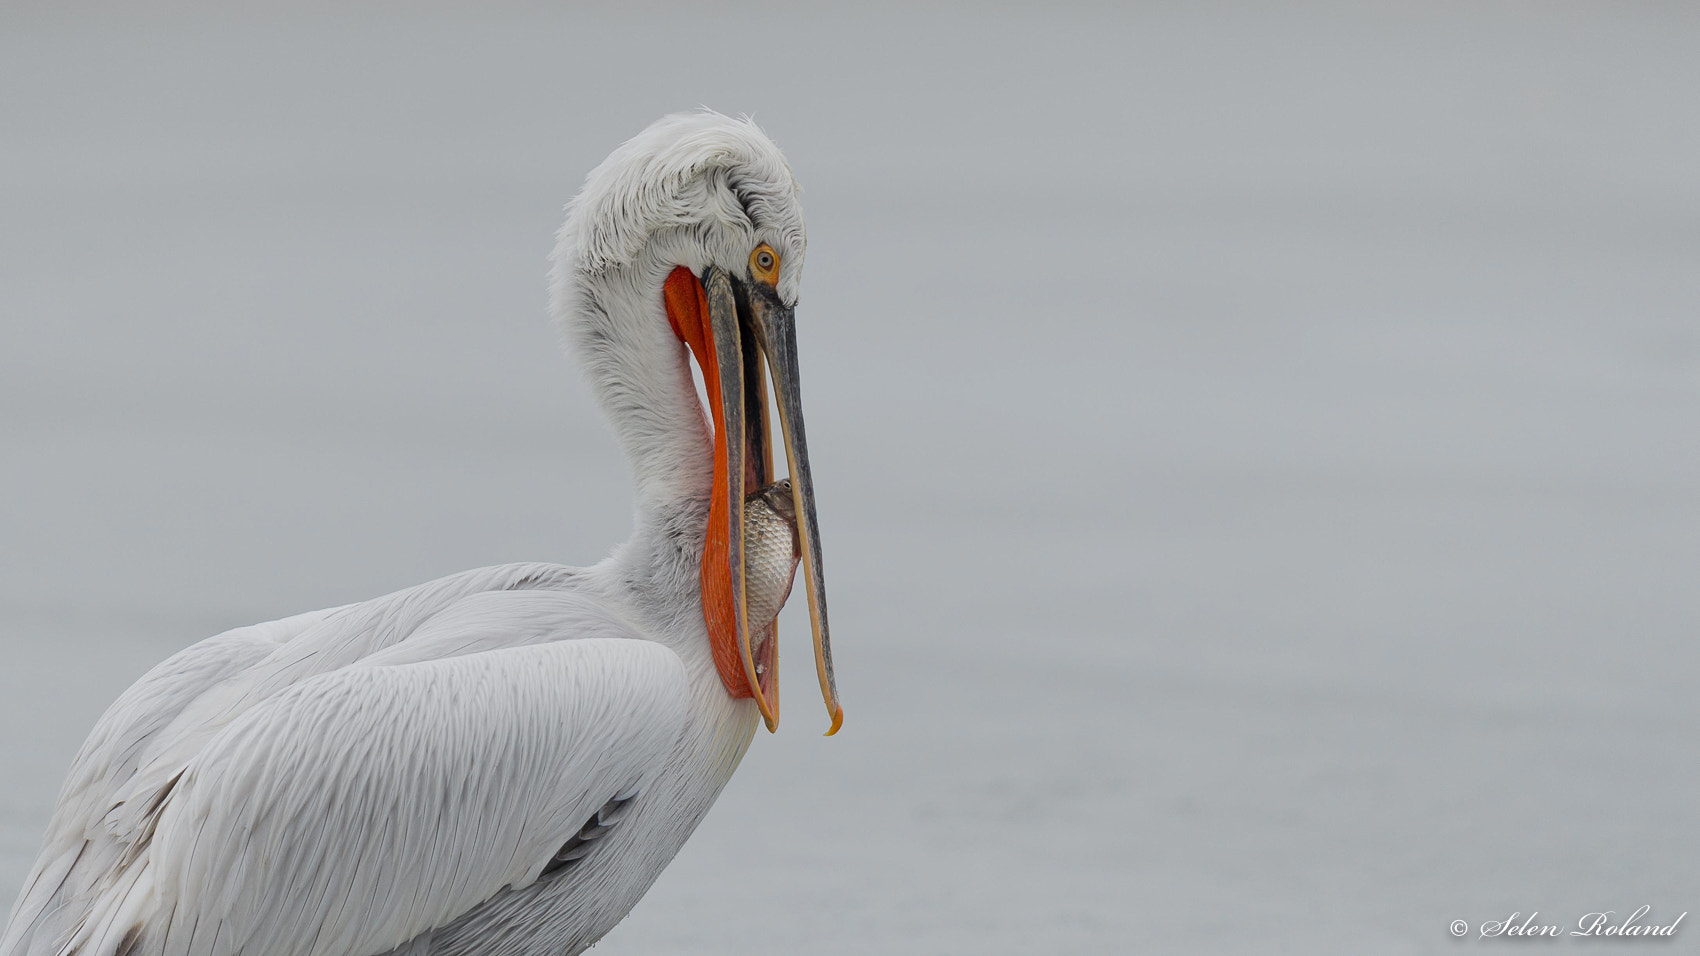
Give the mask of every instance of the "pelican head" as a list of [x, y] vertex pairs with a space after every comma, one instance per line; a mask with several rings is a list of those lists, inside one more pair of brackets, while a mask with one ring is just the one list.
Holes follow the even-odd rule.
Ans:
[[[733, 696], [754, 698], [770, 731], [777, 727], [778, 703], [774, 640], [752, 645], [752, 628], [767, 625], [747, 619], [744, 501], [774, 480], [767, 382], [770, 378], [791, 485], [820, 685], [835, 733], [843, 720], [832, 671], [819, 536], [799, 389], [794, 318], [806, 242], [798, 186], [781, 152], [752, 121], [701, 111], [665, 117], [620, 147], [589, 175], [558, 236], [552, 274], [552, 306], [633, 466], [639, 512], [667, 513], [681, 502], [708, 500], [706, 527], [700, 528], [702, 614], [719, 677]], [[706, 421], [689, 369], [693, 357], [702, 376], [708, 414]]]

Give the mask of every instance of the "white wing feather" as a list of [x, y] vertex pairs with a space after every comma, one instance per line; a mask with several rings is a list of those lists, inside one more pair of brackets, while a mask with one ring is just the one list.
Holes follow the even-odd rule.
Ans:
[[263, 952], [270, 956], [384, 952], [452, 920], [505, 887], [529, 885], [563, 842], [611, 799], [644, 788], [682, 730], [688, 687], [683, 665], [669, 649], [650, 642], [598, 639], [525, 647], [415, 664], [350, 668], [298, 684], [232, 722], [189, 767], [164, 804], [148, 852], [133, 865], [135, 879], [105, 900], [70, 949], [95, 955], [118, 951], [138, 926], [142, 949], [170, 956], [213, 956]]
[[598, 808], [649, 784], [684, 728], [690, 691], [685, 667], [671, 649], [646, 641], [583, 597], [557, 590], [502, 590], [531, 582], [520, 566], [458, 576], [372, 602], [291, 620], [300, 626], [237, 642], [215, 637], [192, 663], [207, 673], [167, 694], [168, 679], [131, 702], [139, 733], [93, 735], [73, 772], [47, 847], [17, 908], [0, 956], [232, 956], [318, 956], [385, 952], [457, 918], [505, 888], [526, 886]]
[[43, 853], [20, 894], [0, 946], [0, 954], [34, 954], [66, 932], [66, 921], [75, 918], [75, 900], [90, 893], [117, 865], [126, 848], [125, 836], [99, 825], [135, 777], [148, 752], [159, 745], [169, 724], [210, 688], [253, 666], [290, 640], [341, 609], [333, 608], [233, 630], [199, 642], [163, 661], [123, 693], [102, 716], [72, 764], [45, 838]]

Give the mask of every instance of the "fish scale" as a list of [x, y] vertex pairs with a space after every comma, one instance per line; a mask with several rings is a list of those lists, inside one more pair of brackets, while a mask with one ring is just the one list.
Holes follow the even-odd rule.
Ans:
[[750, 495], [744, 500], [746, 605], [752, 638], [752, 650], [756, 650], [771, 637], [774, 622], [790, 592], [801, 555], [796, 530], [796, 515], [791, 482], [788, 477]]

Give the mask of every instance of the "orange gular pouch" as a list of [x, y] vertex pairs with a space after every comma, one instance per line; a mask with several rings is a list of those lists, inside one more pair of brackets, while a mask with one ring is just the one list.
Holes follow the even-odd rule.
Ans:
[[716, 669], [730, 695], [741, 699], [754, 696], [771, 730], [777, 719], [776, 634], [771, 621], [748, 621], [751, 652], [747, 657], [743, 649], [745, 555], [743, 537], [745, 496], [769, 484], [772, 470], [764, 364], [753, 334], [738, 317], [738, 307], [728, 290], [712, 309], [709, 292], [692, 272], [680, 266], [672, 271], [663, 287], [664, 307], [675, 333], [688, 347], [701, 370], [713, 435], [712, 491], [700, 575], [703, 613]]

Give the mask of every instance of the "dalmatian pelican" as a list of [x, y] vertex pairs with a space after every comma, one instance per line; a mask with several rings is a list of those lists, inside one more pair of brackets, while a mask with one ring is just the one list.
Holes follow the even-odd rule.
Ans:
[[[505, 956], [582, 953], [622, 919], [680, 849], [740, 762], [761, 719], [773, 730], [779, 713], [773, 620], [800, 564], [831, 735], [843, 722], [831, 662], [819, 537], [800, 400], [794, 317], [806, 241], [797, 185], [781, 151], [751, 122], [704, 111], [665, 117], [609, 155], [570, 204], [552, 261], [552, 309], [615, 431], [636, 479], [634, 536], [590, 568], [525, 563], [468, 571], [372, 600], [233, 630], [188, 647], [145, 674], [103, 714], [71, 766], [39, 855], [0, 939], [0, 956]], [[790, 478], [774, 483], [768, 380]]]

